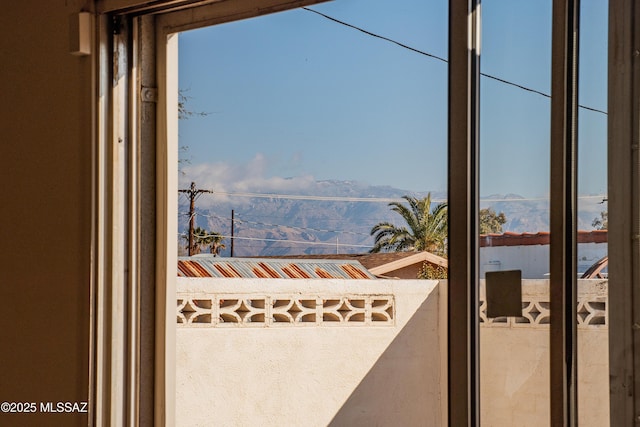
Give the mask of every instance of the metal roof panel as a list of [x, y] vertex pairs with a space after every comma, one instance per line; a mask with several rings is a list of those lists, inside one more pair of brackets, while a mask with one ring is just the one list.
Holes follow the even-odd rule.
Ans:
[[178, 262], [178, 277], [185, 277], [249, 278], [325, 279], [329, 278], [344, 279], [376, 279], [359, 261], [351, 260], [320, 260], [286, 259], [236, 258], [228, 258], [209, 256], [197, 256], [195, 257], [179, 257]]

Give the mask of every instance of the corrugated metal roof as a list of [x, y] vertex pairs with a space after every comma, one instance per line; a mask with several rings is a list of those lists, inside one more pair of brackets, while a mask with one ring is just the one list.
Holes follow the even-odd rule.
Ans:
[[[421, 252], [409, 251], [411, 252], [384, 252], [376, 253], [354, 254], [315, 254], [272, 256], [265, 257], [265, 259], [280, 259], [305, 260], [345, 260], [356, 261], [366, 268], [370, 270], [374, 268], [387, 265], [408, 258], [414, 257]], [[432, 255], [433, 258], [438, 256]], [[435, 265], [441, 265], [439, 263]]]
[[336, 254], [292, 255], [264, 257], [268, 259], [281, 259], [285, 258], [293, 260], [350, 260], [357, 261], [371, 273], [379, 277], [393, 271], [412, 265], [416, 265], [420, 269], [425, 262], [437, 266], [442, 266], [446, 267], [448, 264], [447, 259], [428, 252], [411, 252], [395, 252], [356, 254]]
[[357, 261], [347, 260], [309, 260], [242, 258], [228, 258], [208, 256], [200, 256], [196, 257], [179, 257], [178, 262], [178, 277], [206, 277], [229, 278], [273, 278], [296, 279], [376, 279], [373, 275]]

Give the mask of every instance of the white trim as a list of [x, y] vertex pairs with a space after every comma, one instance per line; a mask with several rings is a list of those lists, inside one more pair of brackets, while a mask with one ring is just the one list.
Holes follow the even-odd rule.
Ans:
[[156, 174], [156, 354], [155, 415], [155, 425], [175, 425], [175, 304], [177, 256], [175, 233], [177, 229], [177, 183], [178, 141], [178, 35], [168, 34], [162, 27], [156, 26], [156, 40], [158, 88]]
[[96, 25], [98, 61], [97, 72], [97, 144], [95, 156], [94, 186], [95, 214], [94, 234], [95, 254], [93, 266], [96, 275], [94, 291], [96, 314], [93, 327], [95, 355], [92, 362], [95, 377], [92, 407], [92, 419], [97, 425], [124, 424], [128, 418], [130, 385], [132, 384], [129, 351], [131, 347], [129, 318], [129, 295], [127, 290], [130, 286], [128, 271], [131, 237], [129, 210], [129, 193], [127, 173], [129, 166], [128, 146], [132, 143], [129, 131], [131, 118], [129, 77], [127, 60], [128, 42], [127, 27], [118, 35], [112, 35], [110, 17], [100, 16]]

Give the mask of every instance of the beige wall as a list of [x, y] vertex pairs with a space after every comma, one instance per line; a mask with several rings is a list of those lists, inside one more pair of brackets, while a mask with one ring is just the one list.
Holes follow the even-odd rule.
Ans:
[[[537, 427], [549, 425], [549, 329], [518, 328], [481, 328], [481, 404], [483, 427], [526, 426]], [[590, 329], [579, 329], [578, 334], [578, 372], [579, 384], [578, 393], [579, 425], [597, 427], [609, 425], [609, 382], [607, 352], [608, 334], [604, 327]]]
[[[3, 2], [0, 24], [4, 34], [0, 38], [0, 91], [2, 98], [0, 109], [0, 169], [4, 181], [0, 188], [0, 299], [2, 306], [0, 313], [0, 402], [9, 401], [35, 402], [86, 401], [88, 394], [91, 179], [91, 57], [76, 57], [69, 54], [69, 15], [80, 10], [81, 2], [72, 0], [23, 0]], [[0, 425], [87, 425], [87, 415], [49, 414], [8, 415], [0, 413]]]
[[[177, 417], [179, 425], [192, 426], [222, 425], [397, 426], [441, 426], [446, 386], [446, 343], [445, 304], [440, 303], [446, 295], [446, 281], [435, 287], [431, 281], [382, 280], [370, 281], [267, 280], [178, 279], [178, 299], [184, 307], [187, 301], [199, 300], [200, 307], [188, 313], [178, 310], [183, 320], [199, 318], [208, 323], [180, 324], [177, 328]], [[483, 427], [526, 426], [549, 426], [549, 339], [548, 280], [523, 282], [523, 319], [487, 319], [482, 305], [480, 340], [481, 356], [481, 417]], [[394, 295], [396, 316], [394, 325], [264, 324], [260, 316], [256, 325], [249, 322], [216, 324], [218, 300], [223, 299], [227, 302], [270, 296], [282, 300], [303, 296], [323, 298], [362, 295]], [[578, 327], [579, 419], [581, 426], [595, 427], [606, 426], [609, 420], [608, 333], [606, 322], [607, 281], [579, 281], [579, 312], [582, 319]], [[270, 313], [259, 305], [255, 313]], [[254, 314], [252, 307], [238, 311]]]
[[275, 295], [282, 299], [312, 295], [324, 299], [339, 295], [355, 297], [359, 295], [393, 295], [395, 300], [395, 325], [376, 326], [348, 323], [337, 325], [321, 324], [245, 325], [180, 325], [177, 329], [177, 393], [176, 412], [179, 426], [232, 426], [249, 425], [272, 426], [372, 426], [441, 426], [441, 358], [438, 289], [434, 281], [375, 280], [371, 281], [291, 280], [236, 280], [178, 279], [179, 298], [189, 295], [214, 295], [225, 299], [261, 297], [265, 295]]
[[[481, 373], [481, 417], [483, 427], [500, 427], [504, 426], [537, 427], [549, 425], [550, 410], [549, 403], [549, 338], [548, 313], [544, 309], [549, 305], [548, 280], [530, 280], [523, 283], [523, 301], [538, 304], [527, 315], [536, 322], [517, 324], [511, 320], [508, 324], [483, 324], [480, 331]], [[580, 280], [578, 284], [579, 311], [584, 319], [578, 326], [578, 409], [580, 426], [596, 427], [609, 426], [609, 389], [608, 328], [601, 316], [607, 316], [601, 311], [602, 303], [606, 303], [607, 293], [606, 281], [590, 280]]]

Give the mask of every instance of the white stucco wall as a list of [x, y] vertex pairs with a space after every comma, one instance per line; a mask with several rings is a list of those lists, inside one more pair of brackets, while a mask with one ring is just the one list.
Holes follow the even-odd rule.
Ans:
[[[549, 271], [549, 245], [523, 245], [521, 246], [504, 246], [484, 247], [480, 248], [480, 277], [484, 278], [487, 271], [512, 270], [517, 269], [522, 270], [522, 279], [541, 279], [546, 278]], [[578, 244], [578, 255], [577, 264], [579, 274], [585, 271], [595, 262], [607, 254], [607, 242], [603, 243], [584, 243]]]
[[[259, 301], [268, 294], [278, 300], [317, 297], [320, 302], [340, 295], [353, 301], [364, 294], [382, 299], [392, 295], [394, 302], [394, 323], [380, 326], [361, 324], [290, 323], [267, 325], [259, 315], [255, 324], [230, 323], [221, 325], [202, 323], [177, 326], [177, 426], [300, 426], [441, 426], [446, 415], [446, 362], [457, 355], [446, 355], [446, 282], [407, 280], [338, 281], [334, 280], [227, 280], [178, 279], [179, 300], [223, 299], [231, 306], [241, 299]], [[480, 333], [481, 369], [481, 425], [488, 427], [520, 426], [547, 426], [549, 421], [549, 341], [548, 280], [524, 280], [523, 285], [523, 318], [487, 319], [483, 307]], [[609, 411], [607, 297], [607, 281], [581, 280], [579, 284], [578, 369], [579, 422], [581, 426], [596, 427], [608, 425]], [[201, 314], [210, 309], [200, 303]]]
[[549, 245], [529, 245], [527, 246], [507, 246], [485, 247], [480, 248], [480, 277], [484, 279], [486, 271], [517, 270], [522, 270], [522, 279], [542, 279], [549, 271]]
[[213, 327], [206, 325], [177, 326], [177, 391], [176, 402], [177, 426], [236, 426], [249, 425], [272, 426], [396, 426], [441, 425], [442, 409], [441, 323], [436, 282], [419, 280], [360, 280], [354, 281], [318, 280], [178, 279], [178, 295], [226, 295], [230, 298], [260, 298], [267, 293], [283, 300], [298, 296], [328, 298], [340, 295], [356, 298], [360, 295], [394, 295], [394, 325], [373, 326], [355, 323], [333, 324], [236, 325]]
[[[549, 335], [548, 314], [544, 308], [549, 299], [548, 280], [533, 280], [523, 282], [523, 301], [540, 303], [529, 316], [535, 317], [537, 311], [542, 311], [541, 316], [546, 317], [542, 324], [518, 324], [512, 321], [508, 324], [485, 324], [480, 328], [481, 376], [481, 418], [483, 427], [501, 427], [505, 426], [532, 427], [549, 426], [550, 413], [549, 388]], [[609, 375], [608, 352], [608, 329], [606, 324], [599, 324], [602, 320], [593, 318], [602, 314], [599, 310], [604, 307], [598, 304], [606, 303], [606, 281], [579, 280], [579, 311], [585, 320], [578, 327], [578, 425], [596, 427], [609, 426]], [[590, 324], [590, 316], [594, 323]]]

